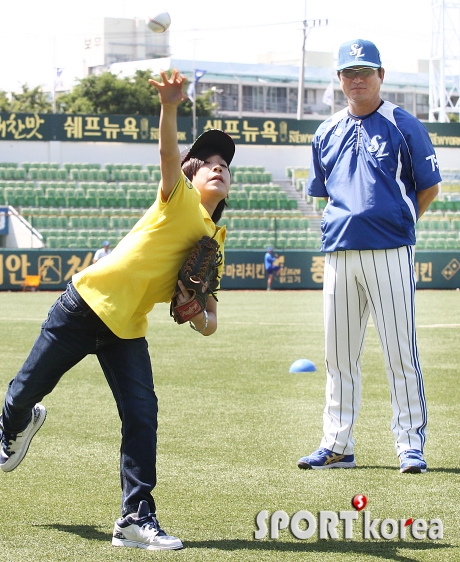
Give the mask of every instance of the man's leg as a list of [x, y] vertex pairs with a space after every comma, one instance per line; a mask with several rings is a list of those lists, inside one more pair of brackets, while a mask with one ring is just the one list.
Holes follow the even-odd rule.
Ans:
[[361, 381], [361, 358], [369, 312], [366, 294], [355, 277], [356, 252], [351, 251], [326, 254], [323, 295], [324, 299], [325, 349], [327, 375], [326, 392], [326, 403], [323, 416], [323, 428], [324, 436], [320, 446], [338, 454], [352, 455], [354, 450], [353, 429], [360, 407], [362, 386]]
[[393, 411], [392, 428], [395, 438], [396, 451], [398, 455], [407, 450], [423, 451], [426, 435], [427, 413], [422, 374], [417, 349], [415, 327], [415, 277], [413, 263], [413, 247], [368, 252], [361, 252], [362, 256], [364, 282], [370, 295], [371, 312], [377, 329], [384, 354], [386, 371], [390, 385], [391, 401]]

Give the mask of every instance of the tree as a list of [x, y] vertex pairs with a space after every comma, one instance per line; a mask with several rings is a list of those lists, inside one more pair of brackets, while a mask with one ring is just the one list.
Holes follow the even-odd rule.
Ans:
[[42, 91], [40, 85], [30, 90], [28, 84], [22, 84], [22, 93], [12, 93], [11, 95], [12, 99], [9, 111], [17, 113], [52, 113], [52, 104], [48, 99], [47, 95]]
[[0, 91], [0, 112], [10, 112], [11, 108], [11, 105], [6, 92], [1, 90]]
[[[138, 70], [133, 77], [121, 78], [109, 72], [105, 72], [97, 76], [93, 75], [80, 80], [70, 93], [59, 95], [57, 99], [58, 111], [64, 113], [90, 113], [136, 115], [160, 115], [160, 105], [157, 90], [148, 83], [149, 78], [160, 80], [159, 76], [154, 76], [150, 70]], [[198, 116], [207, 116], [212, 115], [215, 107], [211, 100], [212, 93], [210, 92], [197, 97], [196, 109]], [[182, 116], [190, 116], [192, 112], [192, 102], [188, 100], [179, 106], [178, 114]]]

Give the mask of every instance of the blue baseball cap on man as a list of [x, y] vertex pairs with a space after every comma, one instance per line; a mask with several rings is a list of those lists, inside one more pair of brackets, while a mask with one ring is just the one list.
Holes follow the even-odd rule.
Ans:
[[359, 39], [355, 39], [342, 44], [339, 49], [337, 71], [354, 66], [378, 68], [382, 67], [380, 54], [375, 44], [367, 40]]

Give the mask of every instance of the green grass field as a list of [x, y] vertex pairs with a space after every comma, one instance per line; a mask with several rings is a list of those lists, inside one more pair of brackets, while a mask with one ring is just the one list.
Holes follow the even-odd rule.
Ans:
[[[429, 472], [422, 475], [400, 475], [394, 451], [388, 386], [375, 329], [369, 326], [364, 357], [363, 405], [355, 433], [357, 470], [300, 471], [295, 461], [319, 446], [324, 392], [322, 296], [320, 291], [225, 292], [219, 296], [219, 331], [209, 339], [201, 337], [186, 326], [177, 326], [169, 317], [168, 305], [158, 306], [151, 315], [148, 336], [160, 404], [158, 482], [155, 494], [161, 526], [182, 539], [186, 547], [183, 551], [157, 552], [111, 547], [112, 522], [119, 516], [118, 454], [120, 431], [115, 405], [96, 359], [91, 355], [66, 375], [52, 394], [44, 399], [49, 418], [34, 440], [25, 461], [14, 472], [0, 475], [0, 548], [2, 562], [49, 561], [132, 561], [158, 559], [193, 561], [381, 561], [460, 561], [460, 470], [459, 439], [460, 292], [420, 291], [417, 295], [418, 339], [429, 410], [429, 430], [426, 451]], [[366, 494], [372, 519], [440, 518], [445, 526], [443, 540], [363, 539], [360, 523], [355, 522], [353, 540], [344, 540], [341, 526], [338, 540], [296, 539], [286, 530], [280, 531], [280, 540], [254, 540], [255, 516], [260, 510], [283, 510], [288, 513], [351, 510], [351, 498], [358, 493]], [[57, 293], [0, 293], [0, 399], [28, 352]], [[317, 373], [289, 374], [289, 365], [298, 358], [308, 358], [317, 365]]]

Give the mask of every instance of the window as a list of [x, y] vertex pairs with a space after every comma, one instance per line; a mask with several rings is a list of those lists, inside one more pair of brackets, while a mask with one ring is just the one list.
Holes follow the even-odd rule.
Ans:
[[269, 113], [287, 113], [287, 91], [286, 87], [274, 87], [268, 86], [267, 89], [266, 112]]
[[383, 99], [387, 99], [389, 101], [399, 106], [409, 112], [413, 114], [413, 102], [414, 98], [412, 93], [396, 92], [390, 92], [382, 95]]
[[238, 84], [224, 84], [217, 87], [223, 92], [217, 96], [216, 101], [222, 110], [234, 111], [238, 111]]
[[263, 86], [243, 86], [243, 111], [252, 112], [257, 112], [264, 113], [264, 97]]
[[425, 94], [416, 94], [416, 116], [420, 119], [428, 119], [429, 113], [429, 96]]

